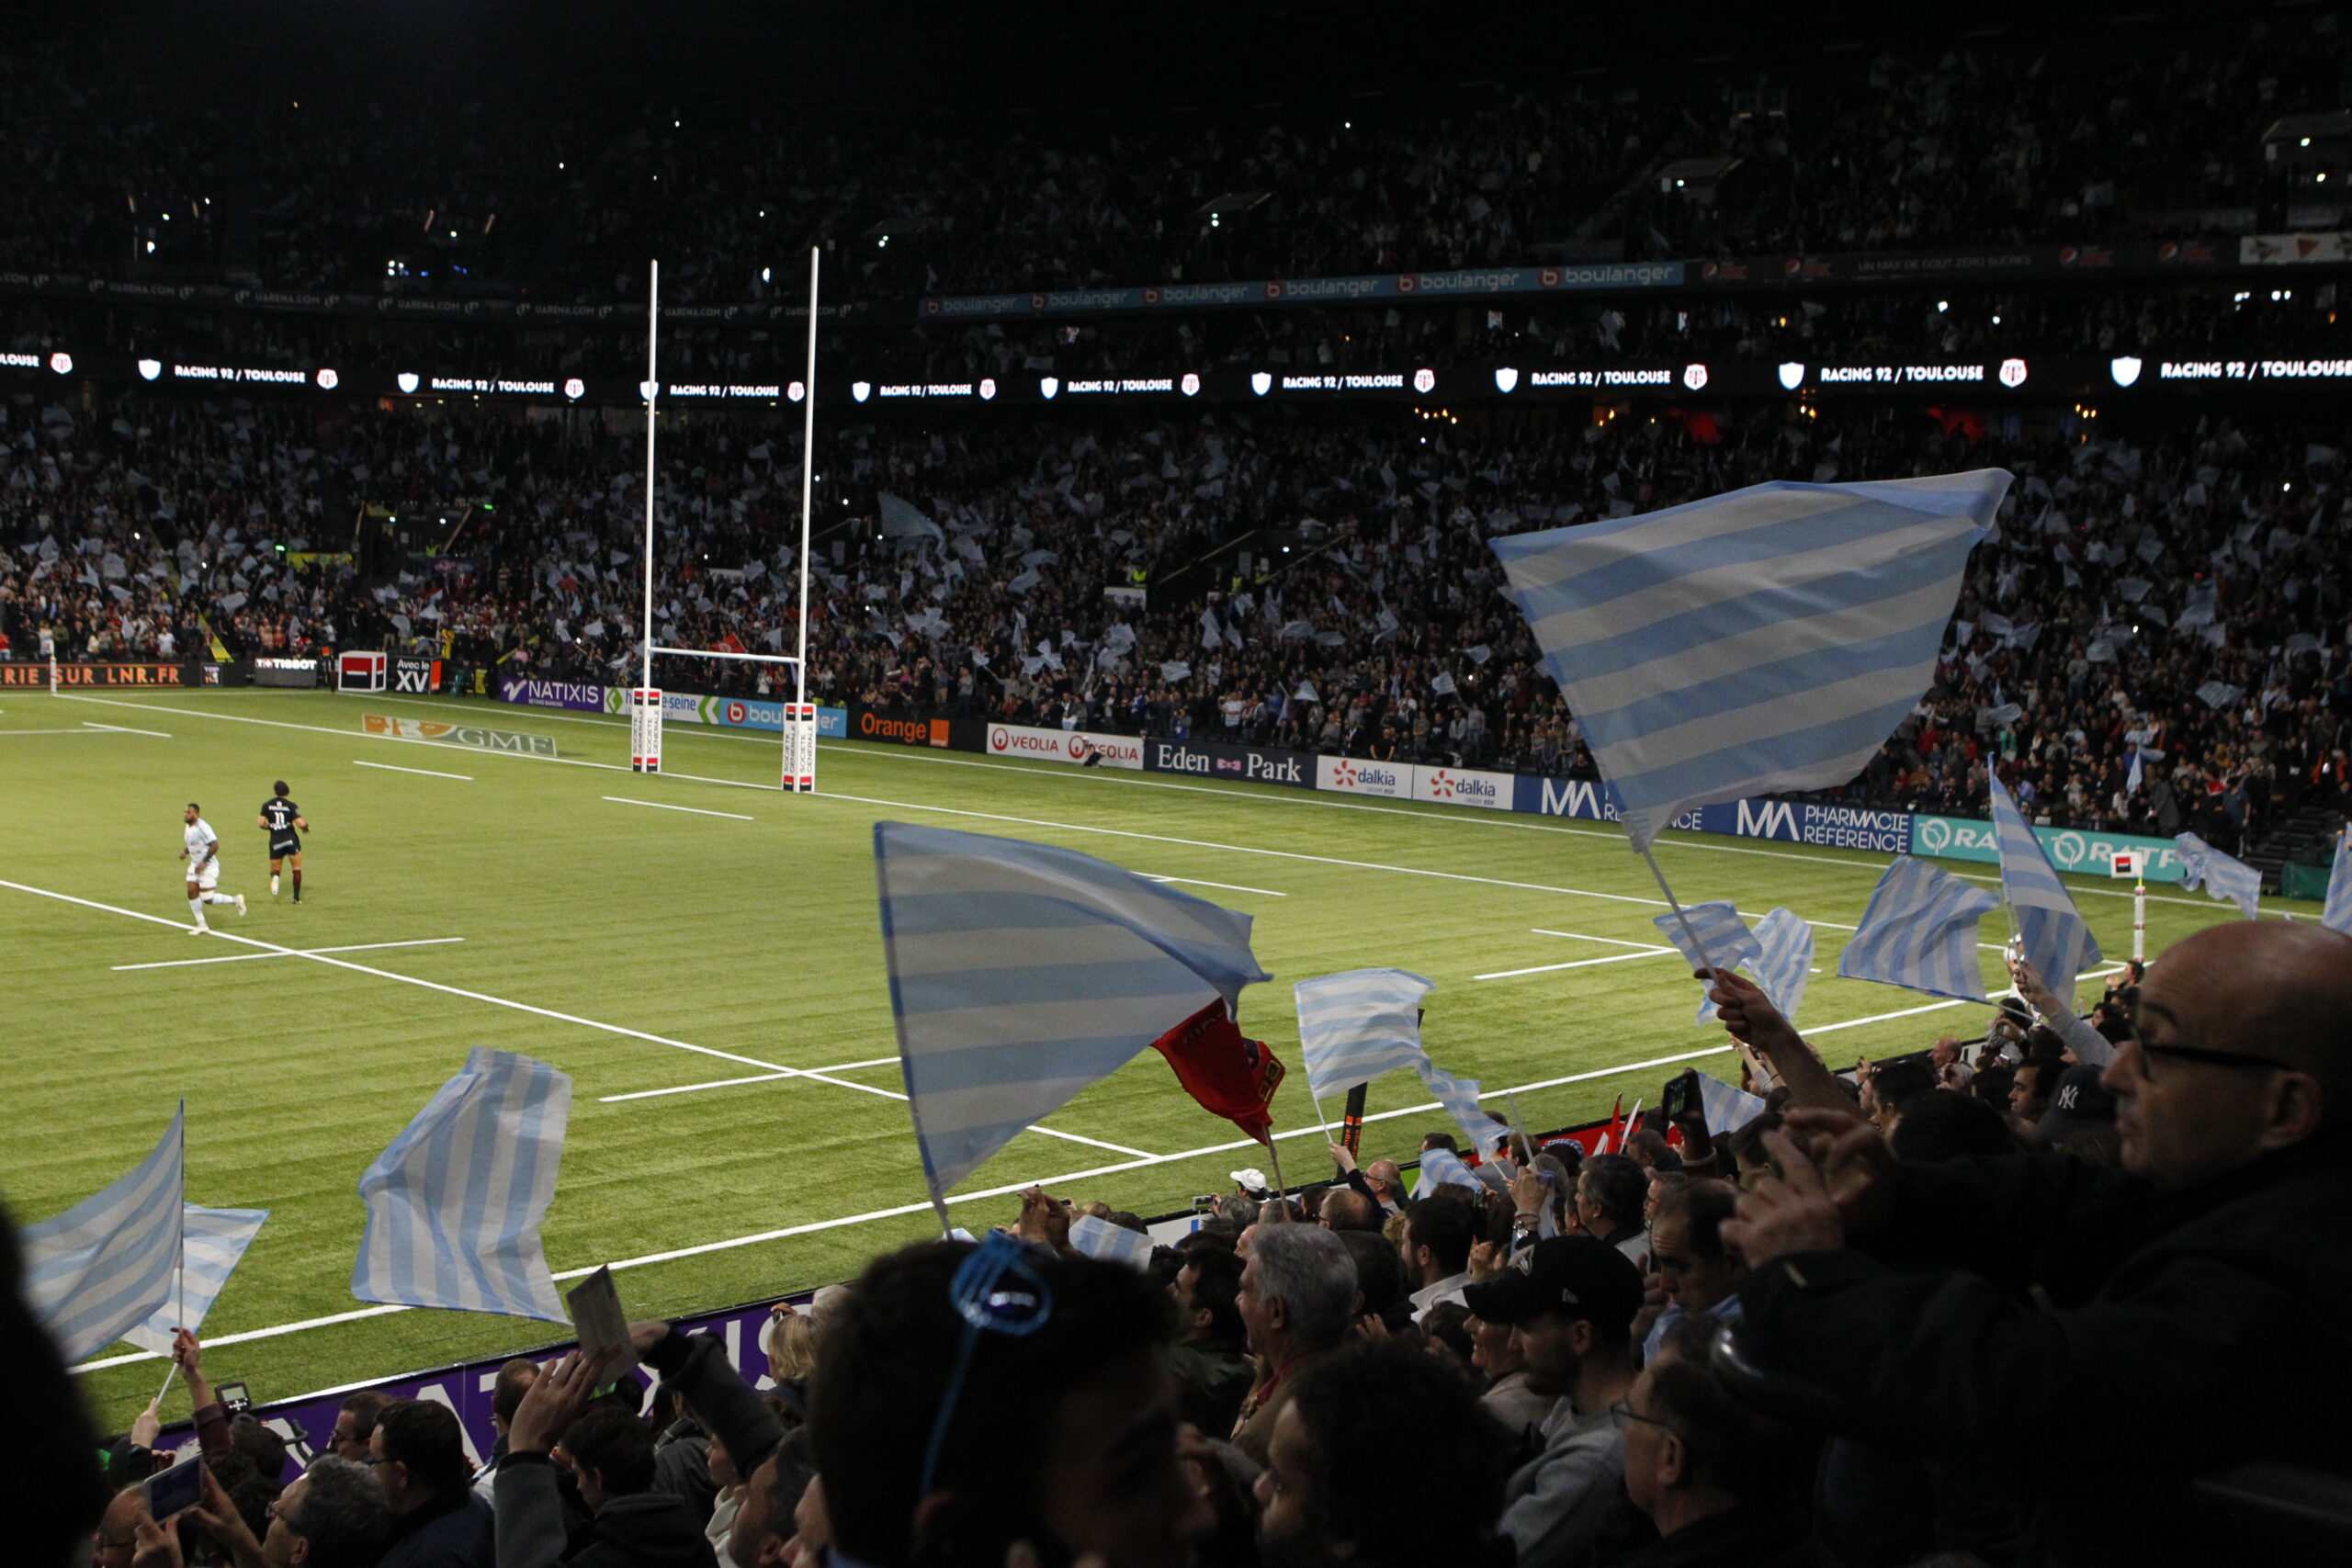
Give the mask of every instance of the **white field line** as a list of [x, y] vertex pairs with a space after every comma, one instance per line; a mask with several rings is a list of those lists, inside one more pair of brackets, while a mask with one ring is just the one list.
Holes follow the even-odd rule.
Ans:
[[1676, 955], [1679, 950], [1668, 947], [1642, 952], [1611, 954], [1600, 957], [1473, 976], [1472, 979], [1481, 981], [1513, 977], [1632, 961]]
[[[599, 1103], [611, 1103], [662, 1097], [722, 1088], [773, 1081], [796, 1075], [789, 1072], [781, 1072], [599, 1097]], [[835, 1073], [898, 1063], [899, 1057], [892, 1056], [830, 1066], [815, 1071]]]
[[[329, 735], [346, 739], [356, 739], [398, 744], [431, 747], [446, 754], [451, 749], [439, 742], [387, 735], [376, 735], [330, 727], [209, 712], [191, 707], [176, 707], [84, 695], [62, 694], [59, 699], [165, 713], [179, 716]], [[481, 751], [480, 756], [635, 773], [635, 770], [623, 765], [572, 758], [550, 757], [534, 753]], [[692, 774], [666, 773], [661, 776], [713, 784], [720, 786], [776, 792], [778, 785]]]
[[432, 770], [418, 769], [355, 760], [353, 765], [382, 771], [393, 771], [413, 774], [469, 782], [473, 782], [471, 775], [464, 775]]
[[1289, 894], [1279, 891], [1205, 881], [1193, 878], [1148, 874], [1138, 874], [1154, 882], [1167, 884], [1180, 884], [1210, 887], [1224, 890], [1282, 897], [1287, 897]]
[[0, 739], [13, 738], [22, 736], [76, 736], [89, 738], [107, 733], [123, 734], [131, 733], [161, 733], [127, 730], [107, 727], [88, 726], [76, 728], [38, 728], [0, 730]]
[[461, 936], [346, 945], [309, 950], [250, 953], [212, 957], [109, 966], [113, 972], [121, 972], [252, 961], [286, 957], [308, 957], [319, 954], [463, 942]]
[[174, 738], [170, 733], [99, 723], [93, 721], [85, 721], [85, 728], [105, 732], [132, 734], [154, 738], [169, 739]]
[[628, 797], [603, 796], [604, 801], [635, 806], [748, 821], [757, 820], [748, 815], [634, 799]]
[[[1419, 821], [1626, 841], [1622, 831], [1513, 819], [1521, 814], [1481, 811], [1424, 811], [1320, 797], [1325, 792], [1214, 787], [1130, 776], [1125, 770], [1082, 769], [1050, 763], [993, 762], [967, 758], [943, 757], [908, 748], [879, 748], [843, 741], [819, 742], [820, 750], [868, 758], [888, 756], [909, 761], [1021, 773], [1031, 777], [1216, 795], [1228, 800], [1408, 817]], [[1654, 847], [1783, 860], [1883, 874], [1884, 863], [1707, 841], [1703, 837], [1672, 838], [1662, 835]], [[625, 729], [628, 719], [558, 714], [536, 708], [524, 708], [529, 717]], [[763, 732], [706, 727], [693, 730], [664, 729], [666, 734], [698, 734], [715, 738], [776, 742]], [[2132, 893], [2068, 883], [2070, 894], [2131, 899]], [[481, 709], [468, 704], [412, 698], [385, 699], [481, 714]], [[2194, 899], [2150, 894], [2148, 902], [2206, 908]], [[1998, 874], [1951, 870], [1949, 874], [1975, 882], [1998, 883]], [[729, 780], [696, 779], [696, 775], [664, 773], [670, 776], [755, 788], [770, 787]], [[158, 707], [156, 711], [196, 714], [209, 717], [228, 717], [193, 710]], [[1844, 931], [1856, 928], [1809, 919], [1809, 923]], [[1627, 899], [1664, 909], [1664, 900]], [[575, 765], [618, 768], [582, 761]], [[106, 701], [78, 696], [73, 700]]]
[[1677, 950], [1657, 943], [1629, 941], [1541, 928], [1531, 928], [1532, 934], [1541, 934], [1640, 950], [1643, 954]]
[[[791, 1069], [781, 1065], [450, 986], [368, 966], [318, 953], [285, 947], [214, 928], [213, 935], [264, 950], [274, 955], [294, 956], [468, 999], [544, 1017], [579, 1026], [751, 1066], [781, 1076], [797, 1077], [902, 1102], [909, 1097], [900, 1092], [831, 1076], [824, 1069]], [[176, 920], [1, 879], [0, 886], [185, 931], [190, 929]], [[1139, 1156], [1143, 1153], [1085, 1136], [1034, 1124], [1028, 1130], [1062, 1140]]]
[[[554, 1273], [557, 1280], [582, 1278], [605, 1266], [619, 1271], [931, 1212], [928, 1200], [818, 1221]], [[949, 1206], [1013, 1196], [1031, 1186], [1052, 1187], [1144, 1168], [1262, 1146], [1254, 1139], [1240, 1139], [1173, 1154], [1143, 1156], [1127, 1161], [946, 1196]], [[379, 1305], [210, 1338], [206, 1344], [223, 1346], [251, 1342], [415, 1309], [403, 1306]], [[1728, 1044], [1553, 1078], [1481, 1095], [1490, 1098], [1656, 1068], [1728, 1053]], [[141, 1350], [80, 1363], [71, 1370], [78, 1373], [162, 1359], [158, 1352]], [[1389, 1121], [1442, 1110], [1433, 1101], [1366, 1115], [1365, 1122]], [[1326, 1139], [1327, 1128], [1310, 1125], [1272, 1133], [1284, 1139]]]

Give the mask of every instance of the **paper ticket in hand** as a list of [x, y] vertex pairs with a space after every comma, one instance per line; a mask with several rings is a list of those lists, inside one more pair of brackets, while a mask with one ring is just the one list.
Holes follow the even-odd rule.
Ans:
[[609, 1266], [602, 1267], [567, 1293], [566, 1299], [581, 1349], [600, 1369], [595, 1375], [599, 1383], [610, 1382], [633, 1370], [639, 1363]]

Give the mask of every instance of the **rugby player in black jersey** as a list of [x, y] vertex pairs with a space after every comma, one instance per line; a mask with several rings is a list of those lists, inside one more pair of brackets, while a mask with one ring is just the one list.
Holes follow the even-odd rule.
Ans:
[[311, 827], [289, 796], [288, 784], [282, 780], [274, 784], [274, 796], [264, 804], [257, 816], [257, 825], [269, 833], [270, 890], [273, 897], [278, 894], [281, 863], [291, 860], [293, 903], [301, 902], [302, 874], [300, 841], [297, 832], [307, 833]]

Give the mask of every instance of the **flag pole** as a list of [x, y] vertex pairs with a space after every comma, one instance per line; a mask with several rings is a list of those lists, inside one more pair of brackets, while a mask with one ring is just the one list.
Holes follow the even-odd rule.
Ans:
[[[1279, 1162], [1279, 1155], [1276, 1141], [1269, 1125], [1262, 1141], [1268, 1152], [1274, 1191], [1273, 1201], [1279, 1205], [1286, 1201], [1285, 1190]], [[1287, 1219], [1287, 1209], [1278, 1211]]]
[[1639, 851], [1665, 896], [1679, 927], [1711, 974], [1717, 966], [1687, 919], [1687, 916], [1658, 865], [1650, 848], [1645, 843]]

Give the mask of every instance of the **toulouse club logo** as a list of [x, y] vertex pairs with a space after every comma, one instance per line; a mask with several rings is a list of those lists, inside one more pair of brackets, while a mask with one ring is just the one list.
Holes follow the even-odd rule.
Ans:
[[1707, 384], [1709, 378], [1708, 367], [1703, 364], [1695, 363], [1685, 366], [1680, 378], [1686, 389], [1695, 391], [1703, 389]]
[[1416, 393], [1427, 394], [1432, 391], [1436, 383], [1436, 378], [1433, 369], [1425, 367], [1415, 370], [1412, 384]]
[[568, 378], [563, 384], [563, 393], [568, 400], [576, 400], [584, 395], [585, 389], [584, 379], [578, 378]]
[[[978, 384], [978, 394], [982, 400], [992, 400], [997, 392], [997, 383], [993, 378], [983, 378]], [[796, 389], [794, 400], [797, 400], [798, 394]]]
[[1184, 396], [1191, 397], [1197, 395], [1202, 386], [1201, 378], [1197, 373], [1188, 371], [1182, 376], [1179, 388]]
[[1998, 368], [1998, 379], [2004, 387], [2014, 389], [2023, 384], [2029, 374], [2026, 361], [2018, 356], [2003, 359]]

